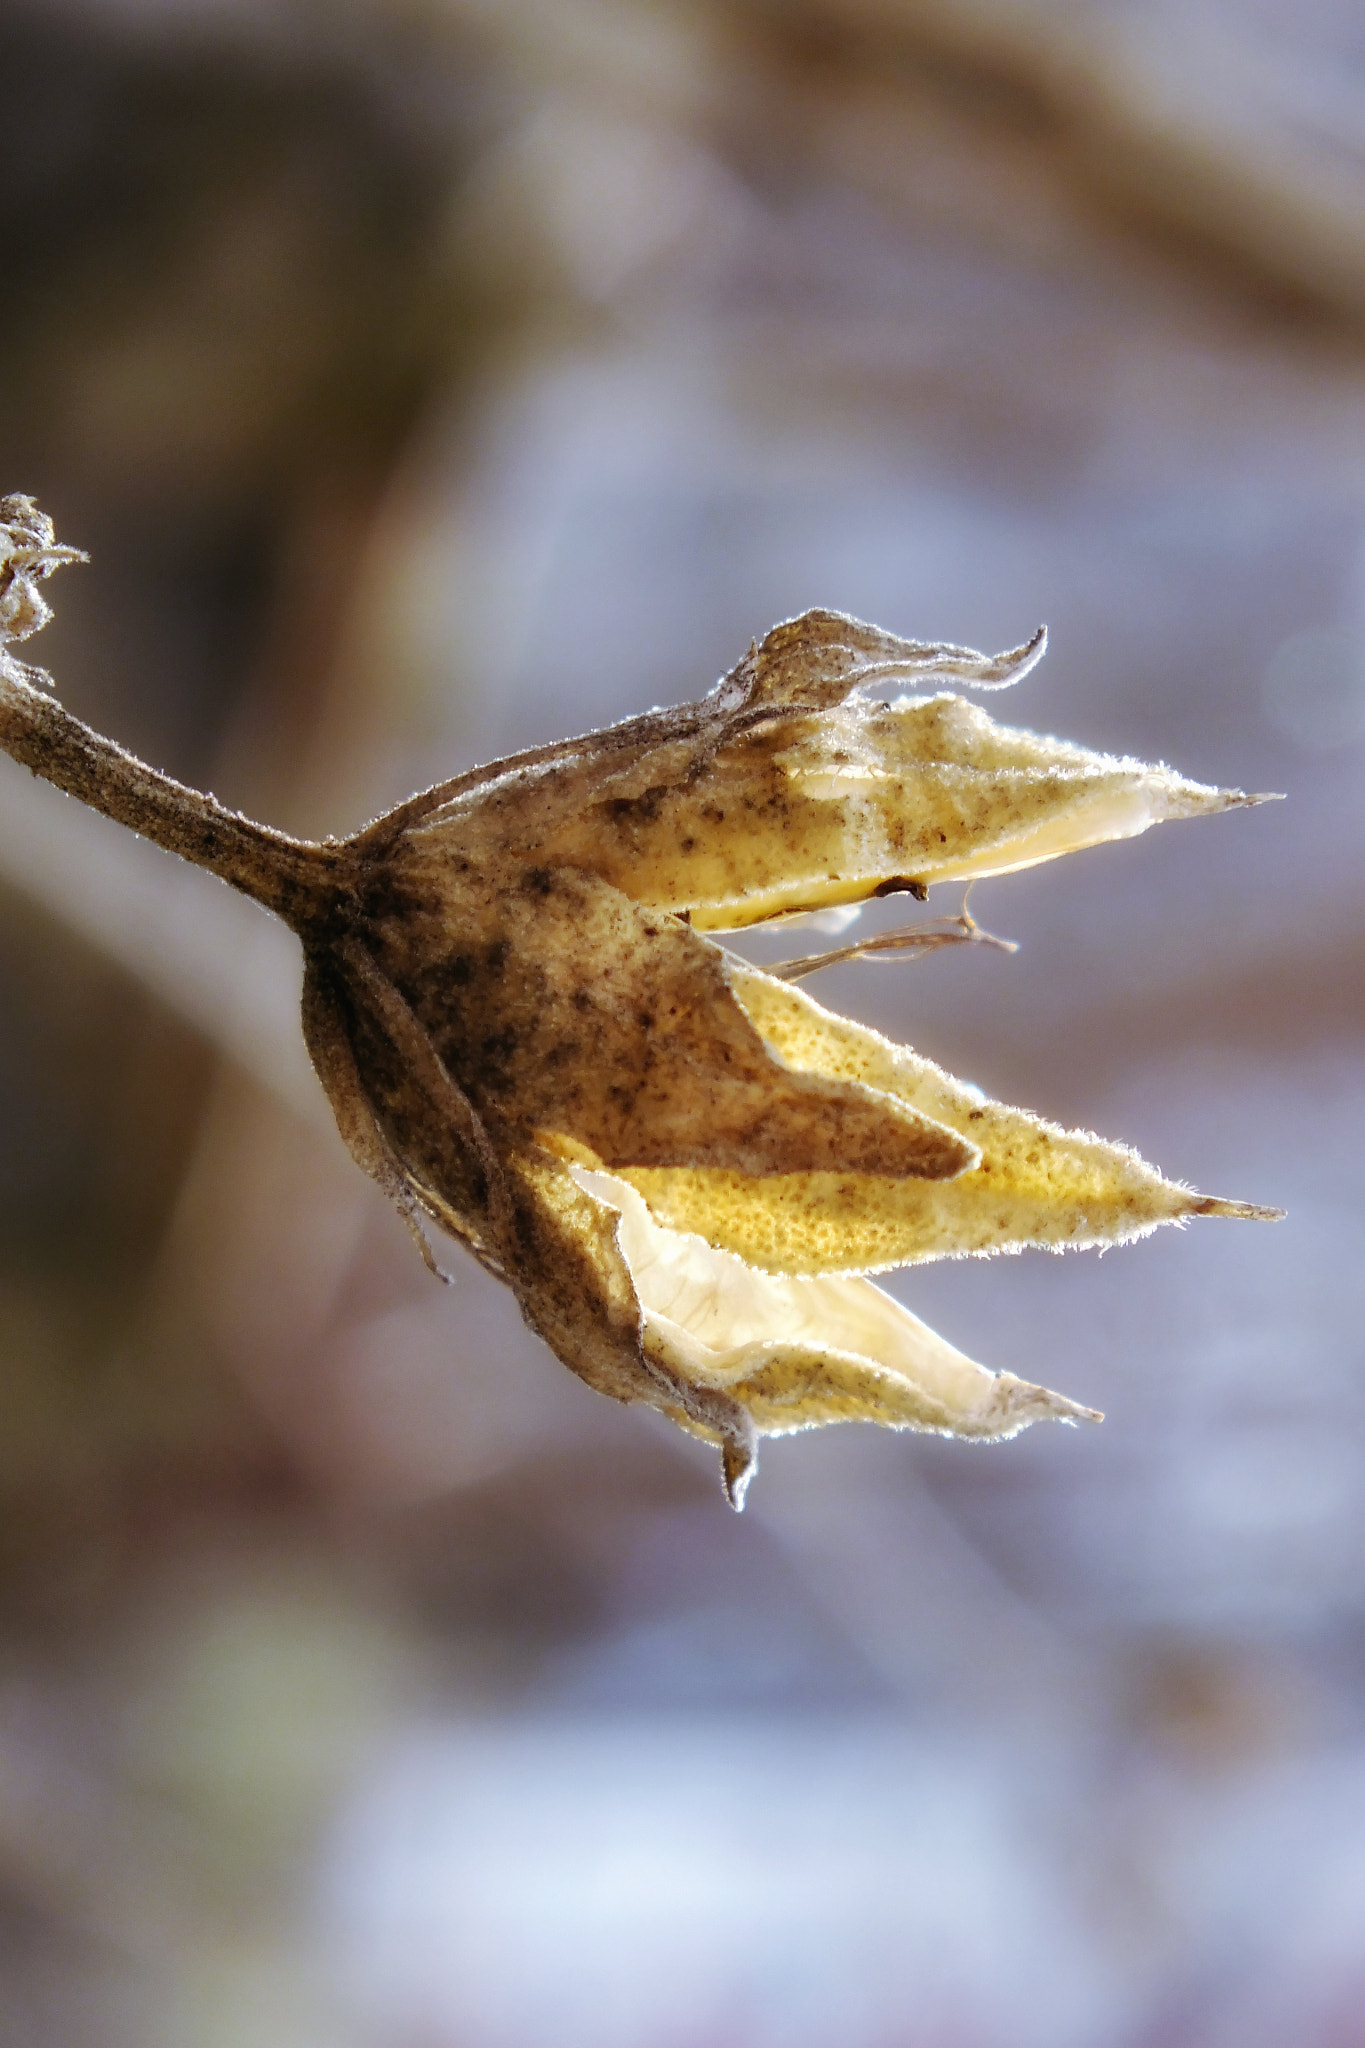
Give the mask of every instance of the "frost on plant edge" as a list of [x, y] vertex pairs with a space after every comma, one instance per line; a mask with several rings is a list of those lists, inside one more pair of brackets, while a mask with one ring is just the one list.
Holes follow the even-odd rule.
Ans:
[[[6, 651], [47, 621], [41, 582], [72, 559], [30, 499], [0, 499], [0, 747], [57, 786], [233, 884], [284, 919], [304, 945], [303, 1029], [308, 1049], [352, 1157], [395, 1201], [434, 1271], [426, 1227], [438, 1224], [514, 1291], [526, 1321], [588, 1384], [622, 1402], [644, 1401], [720, 1449], [727, 1497], [741, 1507], [760, 1438], [848, 1419], [997, 1440], [1040, 1418], [1098, 1419], [1090, 1408], [965, 1358], [866, 1276], [927, 1258], [1121, 1242], [1194, 1215], [1270, 1218], [1279, 1212], [1202, 1196], [1165, 1179], [1130, 1150], [990, 1101], [907, 1049], [823, 1008], [791, 982], [822, 964], [818, 955], [765, 974], [706, 934], [1013, 870], [1162, 822], [1261, 801], [1000, 724], [944, 683], [995, 689], [1019, 679], [1044, 652], [1044, 633], [1002, 655], [905, 640], [834, 612], [812, 611], [772, 629], [704, 699], [480, 768], [415, 796], [347, 840], [299, 841], [253, 822], [142, 764], [63, 710], [47, 677]], [[909, 948], [984, 937], [965, 915], [874, 943]]]

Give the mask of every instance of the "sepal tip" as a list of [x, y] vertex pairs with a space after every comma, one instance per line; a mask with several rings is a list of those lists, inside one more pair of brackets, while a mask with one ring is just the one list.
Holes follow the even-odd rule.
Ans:
[[1191, 1204], [1188, 1214], [1213, 1216], [1225, 1218], [1271, 1222], [1283, 1220], [1288, 1213], [1282, 1208], [1215, 1197], [1200, 1197]]
[[730, 1439], [722, 1445], [722, 1486], [728, 1503], [736, 1513], [743, 1513], [748, 1489], [757, 1469], [757, 1451], [755, 1442]]

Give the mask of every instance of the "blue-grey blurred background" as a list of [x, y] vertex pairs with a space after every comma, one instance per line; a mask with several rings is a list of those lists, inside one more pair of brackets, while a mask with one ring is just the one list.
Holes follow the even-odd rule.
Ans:
[[831, 973], [815, 990], [1011, 1102], [1133, 1142], [1174, 1177], [1291, 1212], [1275, 1230], [1207, 1223], [1111, 1255], [925, 1267], [891, 1284], [961, 1348], [1107, 1410], [1103, 1431], [1041, 1430], [994, 1450], [855, 1430], [770, 1444], [743, 1520], [724, 1508], [709, 1452], [584, 1390], [522, 1330], [509, 1299], [468, 1262], [443, 1291], [343, 1152], [297, 1040], [294, 943], [244, 904], [0, 763], [0, 2048], [1359, 2048], [1365, 2041], [1365, 1069], [1365, 16], [1344, 0], [2, 0], [0, 16], [0, 489], [32, 491], [93, 562], [53, 586], [59, 618], [34, 648], [73, 708], [162, 766], [287, 829], [335, 833], [471, 761], [701, 692], [772, 620], [814, 604], [993, 649], [1050, 624], [1053, 651], [998, 715], [1290, 799], [981, 886], [973, 910], [1023, 949]]

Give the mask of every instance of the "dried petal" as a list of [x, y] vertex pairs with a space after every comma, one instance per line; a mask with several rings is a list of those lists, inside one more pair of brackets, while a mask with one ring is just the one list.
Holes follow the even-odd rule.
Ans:
[[1000, 725], [962, 697], [944, 694], [883, 706], [852, 702], [819, 714], [775, 717], [726, 739], [700, 772], [679, 780], [666, 762], [643, 761], [630, 779], [637, 793], [625, 796], [618, 781], [559, 832], [546, 850], [558, 858], [582, 861], [642, 901], [663, 909], [687, 909], [696, 929], [735, 929], [792, 911], [817, 909], [900, 890], [1009, 872], [1106, 840], [1133, 836], [1164, 820], [1216, 812], [1253, 799], [1183, 779], [1168, 769], [1108, 756]]
[[1044, 650], [1044, 634], [1003, 656], [905, 641], [838, 614], [813, 611], [772, 630], [706, 700], [500, 764], [477, 784], [468, 779], [426, 793], [370, 832], [403, 830], [487, 871], [522, 862], [589, 870], [644, 905], [686, 915], [697, 930], [737, 929], [780, 915], [1022, 868], [1102, 841], [1133, 836], [1164, 820], [1211, 813], [1263, 799], [1190, 781], [1172, 771], [1001, 725], [961, 697], [944, 693], [873, 704], [854, 694], [871, 683], [953, 676], [979, 687], [1001, 687], [1027, 671]]
[[755, 1466], [758, 1425], [739, 1390], [693, 1367], [695, 1362], [655, 1327], [642, 1307], [614, 1209], [583, 1187], [573, 1171], [534, 1147], [507, 1155], [506, 1168], [510, 1199], [507, 1225], [497, 1249], [526, 1321], [562, 1360], [595, 1390], [624, 1403], [644, 1402], [663, 1411], [685, 1428], [722, 1448], [722, 1478], [732, 1505], [739, 1509]]
[[444, 1063], [485, 1117], [578, 1139], [606, 1165], [709, 1166], [751, 1175], [849, 1169], [890, 1177], [954, 1175], [977, 1161], [973, 1141], [859, 1079], [794, 1067], [766, 1045], [733, 995], [724, 955], [674, 917], [642, 909], [614, 887], [574, 868], [525, 868], [509, 889], [452, 865], [440, 844], [422, 837], [399, 844], [385, 869], [382, 921], [375, 920], [373, 955], [427, 1029]]
[[723, 1391], [742, 1404], [761, 1435], [785, 1434], [836, 1421], [864, 1421], [981, 1439], [1009, 1437], [1039, 1418], [1099, 1420], [1097, 1413], [1008, 1374], [994, 1375], [958, 1352], [875, 1284], [861, 1279], [778, 1279], [755, 1272], [741, 1260], [711, 1247], [701, 1238], [660, 1227], [635, 1191], [615, 1176], [576, 1169], [574, 1179], [621, 1215], [619, 1241], [643, 1310], [647, 1347], [693, 1383]]
[[1208, 1198], [1166, 1180], [1129, 1148], [1052, 1125], [1023, 1111], [991, 1101], [920, 1056], [822, 1008], [804, 992], [732, 960], [730, 984], [767, 1044], [793, 1069], [862, 1081], [962, 1133], [980, 1147], [980, 1165], [940, 1184], [894, 1182], [855, 1172], [774, 1176], [757, 1183], [730, 1172], [620, 1169], [663, 1224], [693, 1232], [767, 1271], [790, 1274], [873, 1271], [938, 1258], [1043, 1247], [1058, 1249], [1109, 1245], [1145, 1235], [1160, 1224], [1202, 1214], [1269, 1218], [1278, 1212]]

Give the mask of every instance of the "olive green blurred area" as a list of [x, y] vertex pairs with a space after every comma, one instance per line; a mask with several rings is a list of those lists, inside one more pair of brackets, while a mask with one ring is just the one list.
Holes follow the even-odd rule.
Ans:
[[[1053, 651], [998, 715], [1288, 800], [983, 885], [972, 910], [1022, 950], [835, 969], [811, 989], [1007, 1100], [1135, 1144], [1173, 1177], [1291, 1212], [1274, 1230], [1208, 1222], [1113, 1255], [922, 1268], [892, 1283], [951, 1342], [1108, 1412], [1102, 1432], [1042, 1431], [992, 1450], [853, 1430], [769, 1445], [744, 1518], [728, 1514], [704, 1448], [590, 1395], [523, 1331], [510, 1300], [452, 1246], [443, 1290], [345, 1154], [298, 1041], [296, 944], [250, 907], [0, 761], [0, 2048], [776, 2048], [1344, 2048], [1365, 2038], [1365, 1178], [1365, 804], [1365, 23], [1334, 0], [500, 0], [5, 0], [0, 6], [0, 489], [30, 491], [91, 560], [50, 585], [57, 619], [31, 647], [72, 709], [161, 767], [286, 830], [338, 833], [471, 762], [700, 693], [775, 619], [824, 604], [918, 636], [1008, 648], [1047, 619]], [[758, 935], [754, 959], [813, 950], [805, 936]]]

